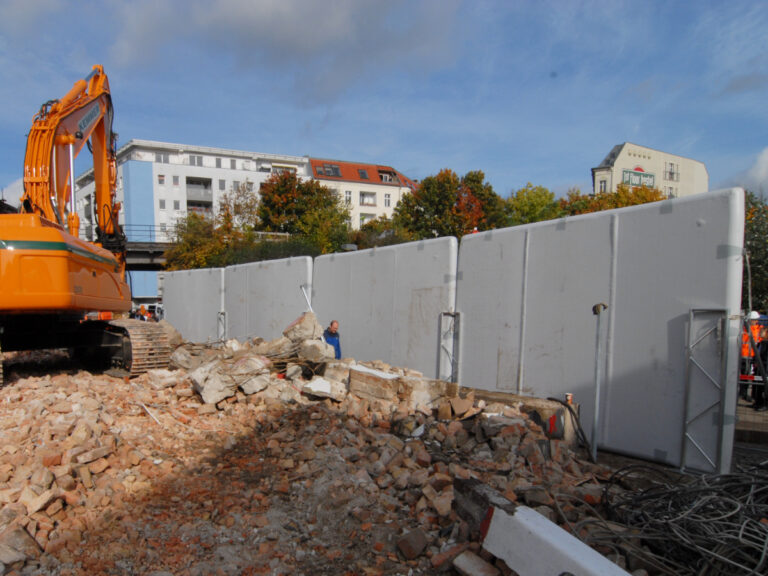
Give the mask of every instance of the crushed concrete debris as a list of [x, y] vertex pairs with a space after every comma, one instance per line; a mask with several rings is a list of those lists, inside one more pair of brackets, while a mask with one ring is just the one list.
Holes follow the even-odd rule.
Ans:
[[[489, 486], [510, 501], [524, 503], [557, 521], [577, 522], [590, 516], [590, 505], [578, 506], [576, 497], [595, 506], [612, 471], [579, 457], [573, 444], [547, 435], [519, 403], [484, 402], [459, 391], [455, 384], [427, 379], [414, 371], [377, 362], [336, 361], [321, 339], [322, 329], [310, 312], [295, 321], [277, 340], [230, 341], [219, 347], [182, 343], [173, 354], [173, 370], [153, 371], [131, 380], [69, 369], [22, 377], [12, 370], [0, 392], [0, 574], [352, 574], [512, 574], [502, 561], [486, 554], [476, 536], [477, 528], [457, 514], [453, 480], [473, 478]], [[553, 495], [563, 492], [575, 495], [567, 506], [557, 505]]]

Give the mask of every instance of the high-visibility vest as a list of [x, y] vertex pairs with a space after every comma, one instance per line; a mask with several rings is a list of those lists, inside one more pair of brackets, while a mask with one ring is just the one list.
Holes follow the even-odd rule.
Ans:
[[[741, 356], [744, 358], [752, 358], [755, 354], [755, 350], [753, 350], [746, 330], [742, 330], [742, 339]], [[759, 344], [761, 340], [759, 336], [760, 326], [756, 323], [750, 325], [750, 329], [755, 345]]]

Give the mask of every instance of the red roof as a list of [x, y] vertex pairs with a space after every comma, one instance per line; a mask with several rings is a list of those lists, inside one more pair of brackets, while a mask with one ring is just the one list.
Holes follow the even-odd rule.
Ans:
[[393, 168], [389, 166], [310, 158], [313, 178], [332, 181], [344, 181], [382, 185], [403, 186], [408, 187], [414, 191], [417, 187], [416, 183]]

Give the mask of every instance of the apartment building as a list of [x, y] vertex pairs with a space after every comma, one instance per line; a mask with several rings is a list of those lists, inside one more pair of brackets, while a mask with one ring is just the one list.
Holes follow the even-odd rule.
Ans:
[[[304, 156], [292, 156], [133, 139], [117, 150], [117, 200], [123, 204], [119, 219], [130, 242], [163, 242], [172, 240], [175, 223], [192, 211], [211, 217], [216, 215], [222, 195], [244, 184], [257, 193], [260, 187], [272, 174], [289, 171], [301, 178], [314, 178], [333, 189], [350, 208], [353, 228], [381, 215], [390, 216], [401, 196], [415, 187], [414, 183], [391, 167], [311, 158]], [[94, 218], [94, 177], [92, 168], [76, 178], [76, 205], [85, 238], [92, 238]], [[158, 295], [157, 272], [131, 272], [132, 289], [136, 298], [152, 298]]]
[[402, 197], [416, 188], [416, 183], [390, 166], [367, 164], [315, 158], [309, 158], [312, 177], [320, 181], [342, 198], [349, 209], [352, 227], [358, 229], [367, 222], [381, 216], [392, 217], [394, 208]]
[[661, 190], [669, 199], [708, 191], [709, 182], [707, 169], [703, 163], [689, 158], [656, 150], [628, 142], [624, 143], [614, 146], [599, 166], [592, 168], [593, 186], [593, 193], [615, 192], [619, 184], [626, 184], [632, 187], [643, 185]]

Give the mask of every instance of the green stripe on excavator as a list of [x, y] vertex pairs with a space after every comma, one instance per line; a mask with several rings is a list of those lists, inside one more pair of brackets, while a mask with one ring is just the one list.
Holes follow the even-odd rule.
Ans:
[[61, 251], [67, 251], [96, 261], [105, 264], [114, 265], [115, 261], [101, 256], [86, 250], [71, 246], [64, 242], [42, 241], [9, 241], [0, 239], [0, 250], [38, 250]]

